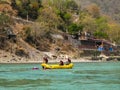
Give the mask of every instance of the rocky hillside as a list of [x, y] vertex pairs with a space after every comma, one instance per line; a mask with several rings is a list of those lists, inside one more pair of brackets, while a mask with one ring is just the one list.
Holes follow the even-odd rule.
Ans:
[[[13, 55], [14, 58], [16, 55], [20, 57], [35, 60], [39, 60], [44, 54], [44, 52], [53, 52], [51, 53], [55, 55], [64, 54], [69, 54], [67, 53], [73, 54], [69, 56], [75, 55], [72, 53], [76, 53], [76, 49], [68, 42], [65, 42], [64, 38], [64, 34], [63, 32], [58, 30], [59, 29], [55, 29], [53, 25], [56, 23], [56, 22], [52, 24], [53, 20], [52, 22], [51, 20], [54, 19], [54, 16], [50, 15], [51, 19], [48, 23], [47, 19], [49, 16], [46, 15], [50, 13], [53, 11], [47, 7], [46, 7], [40, 12], [44, 12], [41, 15], [43, 18], [42, 22], [39, 22], [39, 16], [37, 20], [36, 18], [37, 14], [33, 12], [36, 15], [31, 16], [31, 13], [29, 16], [28, 21], [26, 18], [24, 15], [25, 14], [19, 14], [19, 9], [17, 10], [15, 6], [14, 8], [14, 1], [13, 3], [9, 0], [2, 0], [0, 3], [0, 49], [2, 50], [0, 54], [1, 54], [0, 57], [7, 57], [9, 56], [5, 54], [5, 52], [3, 56], [2, 51], [10, 52], [10, 53], [15, 54], [15, 56]], [[43, 11], [47, 9], [51, 11], [49, 12], [45, 12]], [[56, 52], [56, 48], [59, 48], [60, 50]], [[56, 19], [56, 20], [60, 18], [55, 17]], [[52, 14], [55, 15], [55, 13]], [[46, 20], [47, 22], [45, 22]], [[50, 24], [51, 22], [51, 26]], [[18, 60], [19, 62], [19, 59]]]
[[[0, 49], [14, 54], [20, 57], [35, 59], [42, 57], [44, 52], [53, 52], [54, 55], [66, 54], [73, 57], [77, 57], [80, 56], [81, 51], [73, 44], [68, 40], [68, 36], [73, 35], [84, 34], [84, 32], [90, 32], [93, 37], [95, 38], [104, 39], [108, 40], [117, 44], [120, 44], [120, 27], [119, 23], [115, 22], [112, 18], [107, 15], [109, 15], [109, 11], [103, 10], [108, 7], [105, 7], [104, 2], [107, 6], [108, 3], [104, 1], [102, 5], [100, 2], [95, 2], [95, 0], [88, 1], [89, 0], [84, 0], [80, 2], [80, 3], [76, 0], [78, 3], [77, 3], [73, 0], [20, 0], [1, 0], [0, 3]], [[95, 3], [97, 4], [93, 4], [93, 1]], [[102, 7], [103, 4], [104, 8], [104, 9]], [[103, 0], [98, 0], [101, 1]]]

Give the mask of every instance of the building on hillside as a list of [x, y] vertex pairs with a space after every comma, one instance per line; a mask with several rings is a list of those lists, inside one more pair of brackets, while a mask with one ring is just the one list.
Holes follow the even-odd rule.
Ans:
[[68, 38], [69, 42], [74, 46], [80, 49], [81, 50], [86, 50], [93, 51], [91, 50], [96, 51], [98, 51], [104, 53], [105, 55], [109, 55], [109, 54], [117, 51], [117, 48], [114, 44], [107, 40], [103, 39], [97, 39], [92, 36], [91, 33], [87, 32], [84, 32], [84, 33], [72, 35], [69, 35]]

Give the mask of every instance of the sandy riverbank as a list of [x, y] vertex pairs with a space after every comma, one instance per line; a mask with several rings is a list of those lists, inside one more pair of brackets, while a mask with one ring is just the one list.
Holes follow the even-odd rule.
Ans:
[[[0, 60], [0, 64], [29, 64], [38, 63], [42, 63], [42, 59], [40, 60], [35, 60], [27, 59], [23, 59], [19, 61], [15, 60], [17, 61], [13, 60], [13, 61], [9, 59], [5, 59], [7, 60]], [[83, 58], [78, 58], [80, 59], [72, 59], [70, 60], [74, 63], [87, 62], [107, 62], [109, 61], [96, 60], [87, 60]], [[57, 60], [51, 60], [50, 58], [49, 63], [59, 63], [60, 60], [55, 59]], [[63, 62], [66, 62], [68, 60], [63, 60]], [[118, 60], [113, 60], [116, 61]]]
[[[4, 63], [8, 64], [6, 63], [10, 64], [8, 63], [13, 64], [11, 63], [15, 64], [13, 63], [20, 64], [27, 63], [25, 64], [30, 63], [28, 64], [35, 63], [42, 63], [42, 59], [40, 60], [36, 60], [26, 59], [18, 60], [20, 61], [7, 59], [5, 60], [0, 60], [0, 64]], [[102, 62], [104, 61], [96, 60], [98, 61], [92, 60], [87, 60], [83, 58], [78, 58], [80, 59], [71, 59], [71, 61], [75, 63], [76, 62]], [[60, 60], [54, 59], [56, 60], [51, 60], [50, 58], [49, 63], [59, 63]], [[68, 60], [63, 60], [63, 62], [66, 62]]]
[[[7, 52], [6, 52], [2, 50], [0, 50], [0, 63], [42, 63], [43, 59], [42, 61], [43, 56], [42, 58], [41, 53], [40, 55], [38, 54], [35, 55], [30, 57], [31, 58], [24, 57], [20, 57], [14, 54]], [[80, 58], [78, 59], [71, 59], [73, 63], [74, 62], [96, 62], [96, 61], [94, 61], [90, 60], [87, 58]], [[49, 63], [57, 63], [61, 60], [63, 60], [65, 63], [67, 60], [68, 59], [64, 59], [58, 58], [60, 59], [49, 59]], [[98, 60], [97, 63], [98, 62], [99, 62]]]
[[[39, 55], [37, 55], [33, 57], [29, 58], [16, 56], [15, 54], [10, 54], [12, 53], [2, 51], [1, 53], [0, 51], [0, 61], [1, 65], [3, 63], [16, 63], [20, 64], [25, 63], [42, 63], [42, 61], [43, 61], [41, 56]], [[107, 60], [91, 60], [90, 57], [82, 57], [84, 58], [72, 59], [70, 60], [73, 62], [104, 62]], [[57, 63], [61, 60], [63, 60], [64, 63], [65, 61], [66, 63], [67, 59], [62, 59], [58, 58], [60, 59], [49, 59], [49, 63]]]
[[[38, 58], [33, 58], [29, 59], [31, 58], [19, 57], [13, 54], [8, 53], [10, 54], [5, 54], [0, 56], [0, 63], [42, 63], [43, 60], [42, 57]], [[102, 62], [98, 60], [99, 61], [90, 60], [87, 58], [80, 58], [78, 59], [71, 59], [72, 62]], [[67, 59], [48, 59], [49, 61], [49, 63], [57, 63], [61, 60], [63, 60], [64, 63], [65, 61], [66, 63]]]

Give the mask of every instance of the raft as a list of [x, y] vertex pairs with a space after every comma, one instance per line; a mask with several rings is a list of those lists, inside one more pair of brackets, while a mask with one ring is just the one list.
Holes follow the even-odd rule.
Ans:
[[52, 64], [48, 64], [42, 63], [41, 66], [47, 69], [72, 69], [73, 65], [73, 63], [72, 63], [68, 65], [64, 65]]

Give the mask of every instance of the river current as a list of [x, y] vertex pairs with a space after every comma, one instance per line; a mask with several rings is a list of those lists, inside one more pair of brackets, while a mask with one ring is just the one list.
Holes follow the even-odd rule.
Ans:
[[[73, 69], [60, 69], [42, 70], [40, 64], [0, 64], [0, 90], [120, 90], [120, 62], [92, 62], [90, 63], [74, 63], [74, 65]], [[34, 66], [39, 68], [39, 70], [32, 70], [32, 69]]]

